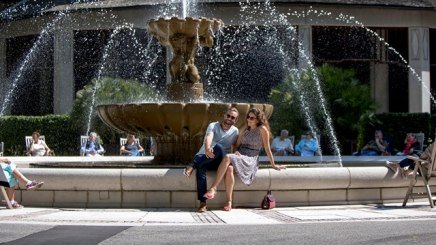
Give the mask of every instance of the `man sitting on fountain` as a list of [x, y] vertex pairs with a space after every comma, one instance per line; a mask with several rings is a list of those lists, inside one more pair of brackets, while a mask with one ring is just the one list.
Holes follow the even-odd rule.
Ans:
[[[198, 201], [201, 201], [197, 212], [205, 212], [207, 211], [205, 194], [207, 190], [206, 171], [209, 170], [216, 170], [224, 157], [227, 153], [231, 153], [233, 147], [236, 142], [239, 132], [238, 128], [234, 126], [238, 118], [239, 114], [238, 110], [235, 108], [229, 108], [224, 115], [222, 122], [213, 122], [208, 125], [204, 139], [204, 143], [194, 158], [192, 166], [185, 167], [184, 174], [188, 177], [190, 177], [194, 169], [196, 169]], [[226, 175], [226, 178], [233, 178], [233, 176], [228, 176]]]

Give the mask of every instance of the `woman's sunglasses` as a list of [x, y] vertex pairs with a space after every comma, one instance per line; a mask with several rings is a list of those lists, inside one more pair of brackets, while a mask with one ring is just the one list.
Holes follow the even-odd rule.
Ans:
[[257, 118], [255, 116], [251, 116], [247, 115], [247, 119], [251, 120], [255, 120]]

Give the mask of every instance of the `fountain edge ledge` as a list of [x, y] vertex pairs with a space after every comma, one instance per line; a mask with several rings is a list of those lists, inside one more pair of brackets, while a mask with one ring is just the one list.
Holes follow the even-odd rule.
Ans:
[[[22, 172], [31, 179], [44, 180], [45, 184], [41, 189], [34, 191], [25, 191], [21, 185], [17, 193], [17, 200], [28, 206], [70, 207], [85, 208], [97, 207], [102, 208], [189, 207], [198, 206], [195, 175], [190, 178], [185, 177], [182, 173], [182, 169], [169, 168], [151, 169], [41, 169], [23, 168]], [[410, 178], [404, 178], [399, 174], [394, 174], [384, 167], [352, 167], [348, 168], [326, 167], [322, 168], [294, 168], [278, 171], [271, 169], [259, 169], [255, 181], [249, 186], [244, 185], [237, 176], [234, 191], [234, 206], [257, 207], [268, 189], [272, 190], [279, 206], [329, 205], [378, 203], [398, 201], [404, 198]], [[210, 207], [220, 207], [225, 201], [224, 188], [221, 183], [217, 197], [208, 202]], [[209, 185], [215, 176], [215, 172], [208, 172]], [[436, 186], [436, 179], [429, 183]], [[418, 182], [418, 186], [422, 186], [422, 182]]]

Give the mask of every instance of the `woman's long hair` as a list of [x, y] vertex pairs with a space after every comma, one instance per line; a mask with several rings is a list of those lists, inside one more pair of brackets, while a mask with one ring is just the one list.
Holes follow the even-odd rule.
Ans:
[[[258, 121], [257, 125], [258, 127], [263, 125], [264, 126], [265, 126], [270, 134], [270, 138], [271, 136], [271, 130], [267, 119], [264, 112], [256, 108], [252, 108], [248, 111], [247, 116], [251, 113], [253, 113], [256, 117]], [[248, 124], [247, 127], [246, 125], [247, 129], [248, 129]]]

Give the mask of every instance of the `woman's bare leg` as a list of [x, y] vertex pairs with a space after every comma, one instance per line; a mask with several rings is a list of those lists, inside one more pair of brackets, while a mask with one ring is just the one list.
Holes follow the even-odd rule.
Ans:
[[233, 201], [232, 200], [233, 191], [235, 179], [234, 178], [234, 169], [232, 165], [229, 165], [226, 171], [224, 182], [225, 180], [226, 195], [228, 203], [229, 202]]
[[6, 192], [8, 197], [11, 202], [14, 200], [15, 186], [10, 188], [5, 188]]
[[30, 180], [25, 177], [18, 169], [15, 169], [13, 172], [15, 178], [20, 181], [24, 183], [25, 184], [27, 184]]
[[217, 187], [222, 180], [224, 176], [226, 173], [227, 169], [230, 164], [230, 159], [227, 154], [223, 159], [218, 168], [216, 178], [212, 185], [210, 189], [212, 189], [216, 190], [217, 188]]

